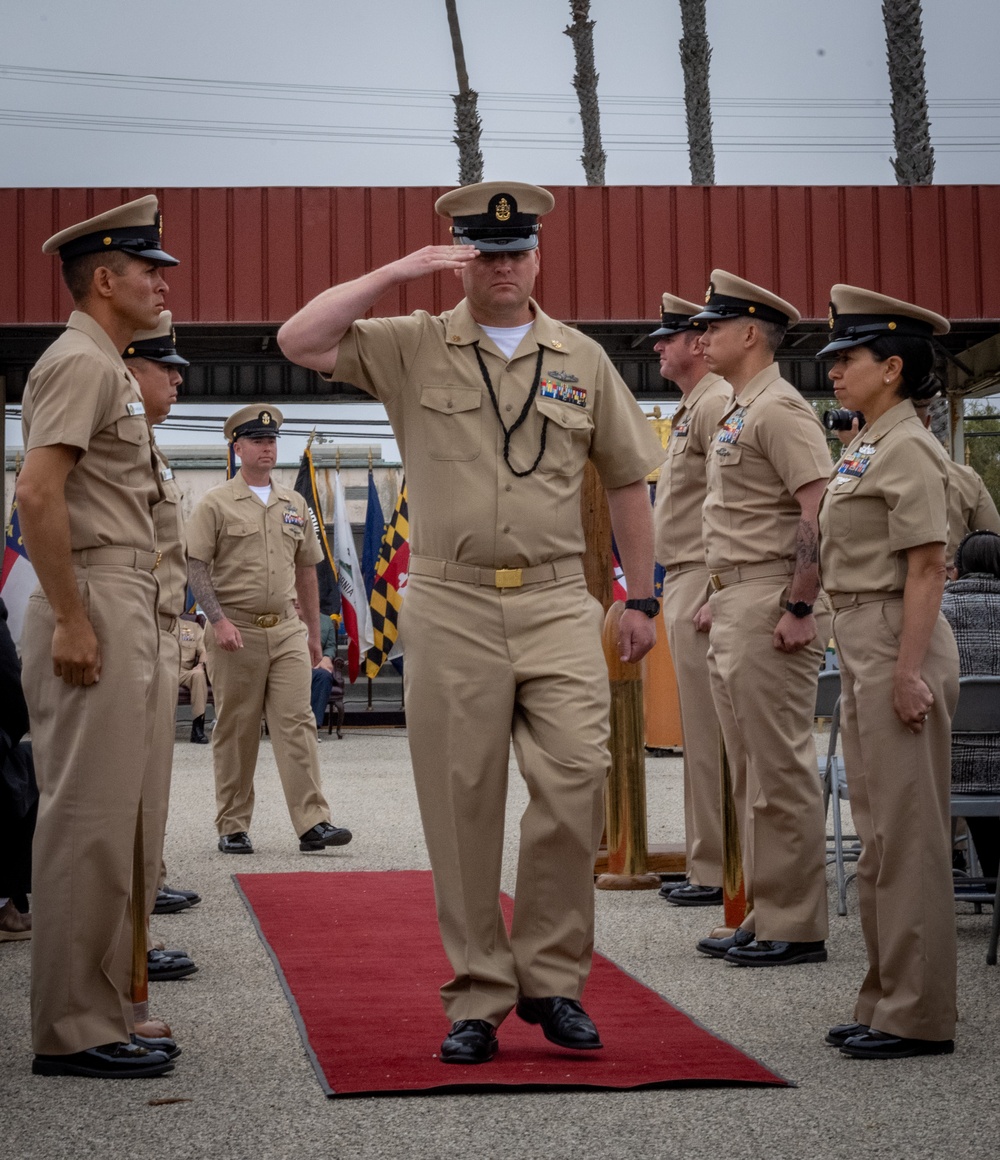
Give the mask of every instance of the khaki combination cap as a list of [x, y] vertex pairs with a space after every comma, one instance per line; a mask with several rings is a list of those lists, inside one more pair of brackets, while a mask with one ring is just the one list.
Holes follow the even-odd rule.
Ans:
[[788, 327], [796, 325], [800, 320], [801, 314], [794, 306], [765, 289], [726, 271], [717, 269], [712, 271], [710, 283], [705, 298], [705, 306], [696, 317], [701, 322], [719, 321], [735, 317], [746, 316]]
[[190, 366], [189, 362], [178, 354], [176, 348], [176, 334], [172, 322], [172, 312], [165, 310], [160, 314], [157, 326], [152, 329], [136, 332], [128, 346], [122, 354], [123, 359], [142, 358], [157, 362], [180, 366]]
[[87, 254], [117, 250], [162, 265], [179, 265], [179, 260], [161, 250], [162, 222], [156, 195], [150, 194], [98, 215], [61, 231], [43, 243], [42, 252], [47, 254], [59, 253], [62, 262]]
[[279, 409], [271, 405], [253, 404], [240, 409], [227, 419], [224, 428], [225, 437], [229, 440], [244, 438], [277, 437], [283, 420], [283, 415]]
[[951, 323], [943, 316], [913, 304], [865, 289], [844, 284], [837, 284], [832, 287], [828, 323], [830, 331], [830, 341], [816, 356], [822, 357], [840, 350], [864, 344], [886, 336], [929, 338], [949, 333]]
[[648, 337], [661, 337], [692, 330], [704, 330], [704, 324], [693, 317], [701, 311], [701, 306], [664, 292], [661, 303], [661, 324], [659, 328], [650, 333]]
[[435, 210], [440, 216], [453, 218], [451, 230], [455, 244], [469, 244], [484, 252], [515, 252], [533, 249], [538, 246], [539, 218], [554, 208], [554, 197], [547, 189], [528, 184], [515, 182], [485, 182], [461, 187], [439, 197], [435, 204]]

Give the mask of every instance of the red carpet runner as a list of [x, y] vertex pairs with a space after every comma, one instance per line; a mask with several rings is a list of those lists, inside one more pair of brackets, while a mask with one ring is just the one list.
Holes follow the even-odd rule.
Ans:
[[603, 957], [596, 955], [583, 1001], [601, 1032], [604, 1050], [576, 1053], [549, 1044], [538, 1029], [511, 1015], [499, 1029], [500, 1051], [494, 1062], [473, 1067], [441, 1064], [436, 1055], [448, 1028], [437, 990], [451, 975], [437, 932], [430, 872], [402, 872], [313, 872], [278, 874], [240, 874], [235, 877], [275, 963], [321, 1083], [329, 1096], [542, 1089], [624, 1089], [701, 1084], [785, 1085], [786, 1081], [703, 1028]]

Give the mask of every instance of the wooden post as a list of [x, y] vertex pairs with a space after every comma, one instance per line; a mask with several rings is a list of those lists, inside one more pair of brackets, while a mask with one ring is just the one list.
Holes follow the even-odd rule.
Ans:
[[742, 855], [736, 810], [741, 807], [734, 800], [731, 775], [723, 738], [720, 729], [719, 744], [722, 810], [723, 814], [723, 879], [724, 925], [713, 930], [710, 937], [723, 938], [733, 934], [746, 916], [747, 907], [742, 865]]

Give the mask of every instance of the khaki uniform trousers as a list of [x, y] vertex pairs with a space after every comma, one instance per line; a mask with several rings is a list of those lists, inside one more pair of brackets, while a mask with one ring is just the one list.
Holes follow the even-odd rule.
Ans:
[[266, 717], [276, 762], [290, 817], [296, 834], [300, 836], [321, 821], [330, 821], [329, 808], [321, 788], [315, 719], [310, 705], [311, 669], [308, 651], [306, 626], [296, 617], [290, 617], [269, 630], [237, 622], [244, 647], [234, 653], [219, 649], [211, 623], [206, 628], [207, 667], [215, 698], [216, 724], [211, 736], [216, 788], [218, 833], [230, 834], [249, 830], [254, 804], [254, 777], [259, 747], [262, 715]]
[[[600, 640], [603, 614], [580, 577], [502, 590], [411, 574], [401, 616], [408, 734], [420, 810], [433, 873], [440, 933], [455, 976], [440, 991], [449, 1020], [482, 1019], [499, 1026], [519, 996], [580, 998], [590, 969], [594, 936], [594, 863], [603, 828], [604, 790], [610, 763], [608, 748], [610, 693]], [[511, 736], [518, 764], [531, 798], [521, 820], [513, 923], [508, 937], [499, 901]]]
[[144, 828], [143, 834], [144, 878], [147, 916], [152, 914], [158, 890], [165, 876], [163, 851], [167, 821], [175, 735], [176, 731], [177, 685], [180, 658], [180, 649], [175, 620], [173, 631], [166, 631], [160, 622], [158, 677], [153, 714], [154, 718], [152, 740], [147, 759], [147, 771], [144, 783], [143, 806]]
[[825, 864], [825, 819], [813, 734], [818, 676], [830, 630], [830, 616], [822, 596], [816, 606], [817, 638], [798, 653], [784, 653], [773, 646], [772, 635], [788, 600], [787, 576], [738, 582], [713, 593], [709, 657], [714, 700], [730, 764], [742, 851], [748, 914], [741, 925], [762, 940], [804, 942], [825, 940], [828, 933]]
[[670, 651], [678, 686], [683, 735], [685, 832], [688, 879], [696, 885], [719, 887], [723, 881], [723, 855], [720, 756], [720, 729], [712, 698], [708, 658], [709, 634], [695, 630], [692, 617], [708, 598], [710, 588], [705, 567], [695, 566], [664, 576], [662, 606]]
[[959, 661], [953, 634], [943, 615], [938, 617], [921, 673], [935, 700], [922, 732], [916, 736], [898, 720], [892, 706], [892, 678], [898, 655], [903, 609], [902, 599], [863, 603], [836, 611], [834, 627], [842, 679], [841, 729], [852, 816], [863, 845], [857, 872], [861, 919], [869, 966], [854, 1012], [854, 1020], [891, 1035], [932, 1040], [952, 1039], [956, 1020], [956, 937], [952, 868], [950, 803], [951, 719], [958, 697]]
[[179, 674], [178, 685], [190, 689], [192, 719], [196, 719], [205, 715], [207, 707], [207, 680], [205, 668], [181, 670]]
[[31, 1007], [34, 1051], [43, 1054], [68, 1054], [110, 1042], [126, 1042], [133, 1027], [130, 981], [132, 959], [130, 905], [134, 840], [147, 770], [146, 755], [152, 736], [158, 643], [155, 609], [157, 585], [152, 573], [117, 566], [76, 567], [83, 602], [101, 646], [101, 679], [90, 687], [70, 686], [53, 674], [51, 651], [54, 620], [50, 605], [39, 590], [29, 600], [22, 641], [24, 689], [28, 705], [40, 798], [33, 850]]

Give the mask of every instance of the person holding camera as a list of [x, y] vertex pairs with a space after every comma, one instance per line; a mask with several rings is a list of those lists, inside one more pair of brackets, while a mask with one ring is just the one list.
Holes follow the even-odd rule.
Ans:
[[948, 332], [948, 320], [921, 307], [851, 286], [837, 285], [831, 290], [830, 341], [817, 357], [834, 357], [829, 376], [840, 404], [863, 413], [867, 423], [846, 448], [826, 488], [820, 510], [821, 576], [834, 608], [834, 629], [842, 680], [841, 727], [852, 814], [863, 844], [856, 877], [869, 967], [854, 1009], [854, 1022], [830, 1028], [826, 1041], [854, 1058], [894, 1058], [952, 1053], [956, 1013], [956, 942], [951, 865], [950, 809], [951, 717], [957, 701], [959, 666], [954, 636], [940, 611], [948, 539], [947, 468], [942, 451], [917, 414], [914, 404], [938, 392], [932, 336]]

